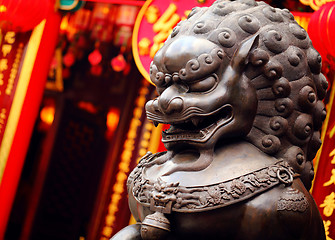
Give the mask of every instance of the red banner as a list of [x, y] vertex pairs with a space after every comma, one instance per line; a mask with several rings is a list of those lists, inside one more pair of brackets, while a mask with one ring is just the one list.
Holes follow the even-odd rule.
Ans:
[[[8, 151], [3, 150], [10, 148], [11, 140], [15, 126], [8, 121], [12, 107], [20, 75], [22, 69], [22, 65], [28, 42], [31, 36], [31, 32], [16, 33], [11, 31], [5, 32], [0, 30], [0, 144], [1, 148], [0, 153], [0, 183], [1, 181], [3, 172], [7, 161]], [[25, 94], [23, 91], [19, 94]]]
[[11, 108], [21, 69], [22, 61], [24, 53], [25, 48], [29, 40], [31, 33], [29, 32], [22, 33], [8, 32], [1, 32], [0, 28], [0, 146], [2, 145], [2, 141], [6, 127], [9, 113]]
[[323, 128], [323, 132], [322, 136], [323, 144], [318, 154], [315, 172], [316, 174], [312, 191], [313, 196], [317, 204], [322, 217], [324, 221], [325, 230], [326, 232], [327, 240], [331, 240], [335, 239], [335, 104], [334, 106], [335, 85], [333, 85], [330, 95], [330, 99], [327, 108], [327, 116]]
[[[3, 239], [7, 223], [14, 199], [32, 132], [39, 109], [40, 104], [45, 86], [45, 82], [56, 43], [61, 18], [54, 8], [54, 1], [50, 6], [47, 21], [43, 20], [31, 33], [6, 33], [2, 32], [0, 40], [0, 46], [1, 76], [2, 82], [0, 81], [1, 98], [0, 102], [1, 134], [2, 138], [0, 148], [0, 239]], [[1, 109], [6, 109], [6, 115], [1, 114]]]

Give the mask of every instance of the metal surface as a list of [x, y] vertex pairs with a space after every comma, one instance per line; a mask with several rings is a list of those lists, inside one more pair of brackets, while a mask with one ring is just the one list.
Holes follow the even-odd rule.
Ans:
[[[243, 240], [293, 239], [316, 240], [325, 239], [323, 224], [314, 201], [308, 191], [314, 175], [312, 161], [320, 145], [320, 129], [326, 114], [323, 102], [327, 87], [327, 81], [321, 73], [321, 57], [313, 47], [307, 33], [297, 24], [289, 11], [273, 8], [263, 2], [256, 2], [252, 0], [224, 1], [218, 0], [210, 8], [194, 8], [187, 19], [176, 26], [162, 48], [157, 53], [151, 65], [150, 77], [160, 95], [146, 104], [147, 117], [156, 124], [167, 123], [172, 127], [163, 133], [163, 142], [168, 151], [156, 154], [147, 153], [129, 176], [128, 185], [130, 208], [137, 221], [142, 224], [141, 233], [142, 239], [216, 239]], [[121, 239], [118, 234], [113, 239]]]

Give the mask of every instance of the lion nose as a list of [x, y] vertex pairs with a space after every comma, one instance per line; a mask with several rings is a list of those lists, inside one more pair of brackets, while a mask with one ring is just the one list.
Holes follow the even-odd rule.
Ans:
[[183, 108], [183, 100], [181, 98], [177, 97], [172, 99], [168, 102], [166, 101], [162, 101], [158, 102], [161, 103], [160, 106], [161, 113], [162, 112], [166, 114], [171, 114], [177, 112], [181, 112], [181, 111]]
[[179, 94], [187, 91], [183, 88], [177, 87], [179, 86], [172, 85], [163, 91], [163, 92], [158, 99], [158, 110], [165, 114], [171, 114], [177, 112], [181, 112], [183, 108], [183, 100], [179, 95]]

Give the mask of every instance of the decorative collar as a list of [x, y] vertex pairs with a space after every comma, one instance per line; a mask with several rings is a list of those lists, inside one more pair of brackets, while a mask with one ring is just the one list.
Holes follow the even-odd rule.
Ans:
[[129, 176], [128, 181], [128, 187], [132, 184], [132, 192], [135, 199], [144, 206], [150, 207], [151, 210], [163, 213], [171, 213], [171, 211], [180, 212], [200, 212], [228, 206], [245, 200], [268, 190], [279, 184], [284, 184], [288, 186], [292, 184], [293, 178], [298, 176], [285, 160], [280, 160], [272, 165], [256, 170], [238, 177], [215, 184], [197, 187], [188, 187], [180, 186], [178, 182], [173, 183], [164, 182], [160, 177], [155, 181], [145, 179], [143, 174], [146, 164], [150, 162], [159, 156], [164, 153], [153, 154], [149, 152], [143, 157], [138, 165]]

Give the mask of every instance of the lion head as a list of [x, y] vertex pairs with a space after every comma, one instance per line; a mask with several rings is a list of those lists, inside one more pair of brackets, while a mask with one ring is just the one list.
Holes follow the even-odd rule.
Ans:
[[176, 26], [163, 46], [156, 54], [150, 68], [150, 79], [155, 84], [159, 96], [146, 104], [147, 117], [155, 123], [166, 123], [171, 125], [171, 129], [164, 131], [162, 140], [168, 149], [186, 146], [201, 148], [213, 148], [218, 141], [224, 139], [240, 138], [250, 142], [264, 152], [279, 159], [285, 159], [300, 174], [305, 186], [309, 188], [314, 175], [312, 161], [320, 145], [320, 129], [326, 113], [322, 100], [325, 96], [328, 85], [327, 81], [321, 72], [321, 58], [318, 52], [314, 49], [306, 31], [298, 25], [293, 16], [287, 9], [281, 10], [270, 6], [263, 2], [256, 2], [252, 0], [240, 0], [234, 1], [218, 0], [210, 7], [194, 8], [186, 20], [182, 21]]

